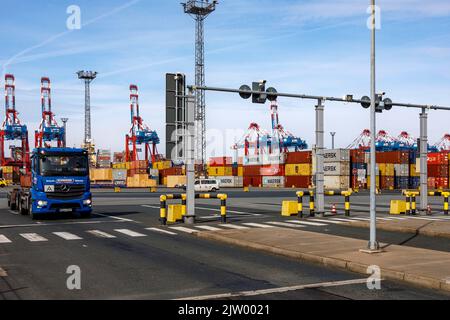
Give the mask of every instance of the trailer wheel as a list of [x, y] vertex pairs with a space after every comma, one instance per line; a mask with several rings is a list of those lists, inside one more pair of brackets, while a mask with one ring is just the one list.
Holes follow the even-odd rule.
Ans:
[[16, 200], [12, 198], [11, 198], [9, 202], [10, 206], [9, 206], [11, 210], [16, 210]]
[[25, 208], [24, 207], [22, 201], [23, 200], [19, 200], [19, 208], [18, 210], [21, 215], [26, 215], [28, 214], [28, 210]]

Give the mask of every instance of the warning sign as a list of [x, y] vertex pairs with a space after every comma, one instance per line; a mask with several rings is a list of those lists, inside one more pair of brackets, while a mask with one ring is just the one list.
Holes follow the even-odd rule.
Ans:
[[44, 188], [45, 192], [55, 192], [55, 186], [53, 185], [45, 185]]

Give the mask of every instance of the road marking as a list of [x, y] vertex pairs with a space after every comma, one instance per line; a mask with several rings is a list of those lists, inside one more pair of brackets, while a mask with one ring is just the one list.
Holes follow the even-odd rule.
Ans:
[[196, 230], [184, 227], [170, 227], [170, 229], [171, 229], [187, 233], [191, 234], [194, 233], [199, 232]]
[[355, 220], [347, 218], [330, 218], [330, 220], [333, 220], [345, 222], [355, 222]]
[[66, 240], [82, 240], [82, 238], [76, 235], [66, 232], [54, 232], [52, 233]]
[[86, 232], [90, 234], [91, 234], [97, 237], [104, 238], [109, 238], [107, 239], [116, 238], [116, 236], [115, 236], [99, 230], [90, 230]]
[[321, 223], [312, 222], [308, 221], [289, 220], [288, 222], [291, 223], [301, 224], [313, 226], [327, 226], [327, 224]]
[[[233, 210], [227, 210], [227, 213], [233, 213], [242, 215], [255, 216], [261, 216], [261, 214], [252, 213], [248, 212], [237, 211]], [[197, 206], [194, 208], [199, 209], [212, 211], [219, 212], [222, 210], [218, 209], [211, 208], [205, 207], [199, 207]], [[160, 206], [144, 205], [140, 205], [143, 207], [153, 208], [156, 209], [160, 209]], [[201, 218], [211, 218], [220, 217], [220, 215], [214, 215], [216, 216], [202, 217], [198, 217]]]
[[11, 243], [11, 239], [10, 241], [6, 236], [2, 235], [0, 235], [0, 244], [9, 243]]
[[144, 237], [147, 235], [143, 234], [127, 229], [114, 229], [114, 231], [127, 235], [131, 237]]
[[177, 233], [172, 232], [165, 230], [164, 230], [157, 228], [146, 228], [146, 230], [153, 231], [166, 234], [173, 235], [177, 235]]
[[241, 230], [248, 229], [250, 228], [238, 225], [228, 224], [223, 224], [222, 226], [227, 228]]
[[196, 228], [197, 228], [209, 231], [221, 231], [222, 229], [210, 226], [196, 226]]
[[24, 234], [20, 234], [20, 236], [21, 236], [27, 240], [31, 242], [42, 242], [47, 241], [49, 240], [35, 233], [26, 233]]
[[329, 282], [301, 285], [287, 287], [283, 287], [267, 289], [260, 290], [246, 291], [231, 293], [218, 294], [214, 295], [192, 297], [176, 299], [177, 300], [204, 300], [221, 299], [233, 297], [247, 297], [256, 296], [294, 291], [308, 289], [312, 289], [332, 287], [342, 286], [346, 285], [365, 284], [367, 283], [367, 279], [365, 278], [363, 279], [359, 279], [340, 281]]
[[390, 219], [399, 220], [405, 220], [408, 218], [398, 217], [390, 217]]
[[94, 211], [94, 215], [103, 216], [101, 217], [106, 217], [121, 221], [126, 222], [135, 222], [134, 220], [118, 217], [110, 215], [103, 214], [95, 212]]
[[343, 224], [343, 222], [341, 221], [336, 221], [325, 219], [313, 219], [308, 221], [316, 221], [325, 223], [338, 224]]
[[252, 227], [263, 228], [273, 228], [273, 226], [269, 225], [262, 224], [258, 223], [243, 223], [243, 225]]
[[296, 225], [288, 223], [282, 222], [265, 222], [265, 223], [277, 226], [287, 227], [292, 228], [303, 228], [306, 226], [300, 225]]
[[356, 217], [352, 217], [353, 220], [368, 221], [371, 219], [369, 218]]
[[438, 218], [433, 218], [417, 217], [407, 217], [410, 219], [424, 220], [429, 221], [440, 221], [440, 219]]
[[388, 218], [377, 218], [377, 220], [384, 221], [393, 221], [396, 219]]
[[9, 212], [15, 215], [19, 215], [18, 211], [8, 210]]

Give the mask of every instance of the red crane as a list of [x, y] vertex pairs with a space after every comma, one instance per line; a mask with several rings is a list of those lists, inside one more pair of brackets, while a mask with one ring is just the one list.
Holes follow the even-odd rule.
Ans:
[[138, 152], [137, 145], [144, 145], [145, 151], [145, 160], [149, 161], [150, 154], [152, 162], [158, 161], [157, 144], [161, 143], [156, 131], [151, 130], [144, 124], [143, 120], [140, 116], [138, 87], [135, 85], [130, 85], [130, 102], [131, 122], [132, 126], [129, 134], [126, 135], [126, 150], [125, 154], [127, 162], [132, 161], [138, 161]]
[[[27, 125], [22, 125], [18, 117], [18, 113], [16, 109], [15, 88], [15, 79], [13, 75], [7, 74], [5, 77], [5, 111], [6, 115], [0, 131], [0, 161], [2, 166], [10, 166], [21, 167], [27, 171], [30, 169], [30, 159], [28, 135]], [[21, 147], [10, 146], [12, 153], [10, 158], [5, 158], [5, 141], [20, 141]]]

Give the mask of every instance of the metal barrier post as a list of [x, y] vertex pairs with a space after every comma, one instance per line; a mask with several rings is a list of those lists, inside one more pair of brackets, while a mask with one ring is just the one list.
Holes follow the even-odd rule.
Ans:
[[450, 194], [449, 192], [445, 192], [443, 193], [444, 199], [444, 215], [449, 215], [449, 198]]
[[227, 212], [226, 205], [227, 195], [223, 194], [217, 196], [221, 199], [221, 213], [222, 223], [226, 223], [227, 222], [227, 218], [226, 216]]
[[309, 203], [310, 211], [310, 217], [314, 217], [315, 215], [315, 200], [313, 191], [310, 191], [309, 195], [309, 199], [310, 205]]
[[347, 193], [345, 196], [345, 216], [350, 216], [350, 195]]
[[301, 218], [303, 218], [303, 200], [304, 192], [300, 191], [298, 193], [297, 191], [298, 203], [298, 216]]
[[409, 193], [406, 193], [406, 215], [410, 215], [411, 213], [410, 209], [411, 207], [411, 198]]
[[186, 207], [187, 203], [187, 199], [186, 201], [187, 197], [186, 194], [182, 194], [184, 195], [181, 195], [182, 199], [182, 214], [183, 218], [185, 216], [187, 212]]
[[167, 202], [167, 198], [165, 195], [161, 195], [160, 198], [160, 220], [162, 225], [166, 225], [167, 223], [167, 211], [166, 206]]
[[411, 210], [412, 212], [411, 213], [412, 215], [416, 215], [416, 196], [417, 195], [413, 194], [411, 200], [412, 198]]

